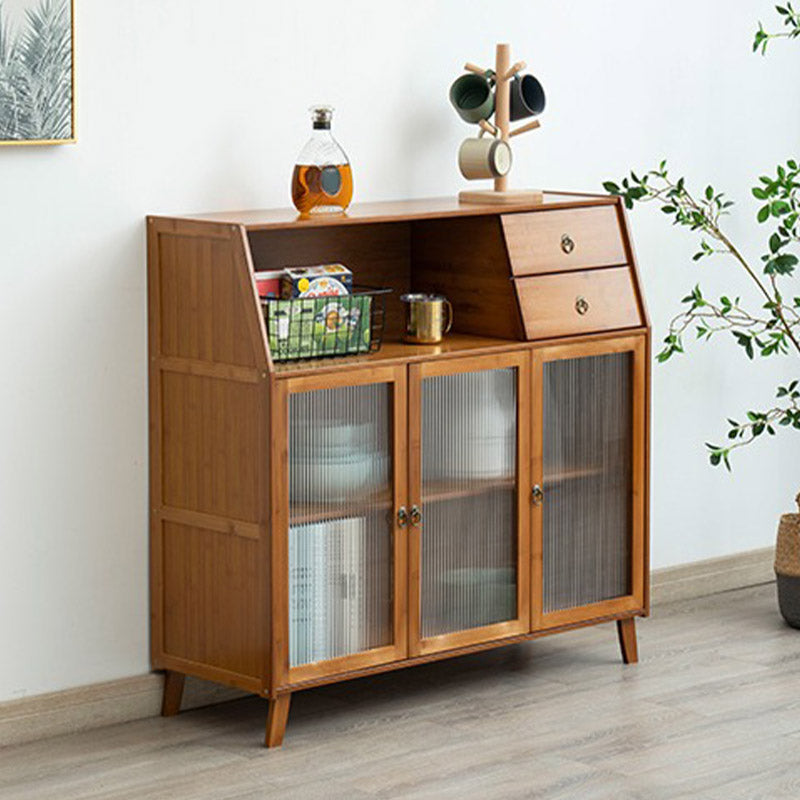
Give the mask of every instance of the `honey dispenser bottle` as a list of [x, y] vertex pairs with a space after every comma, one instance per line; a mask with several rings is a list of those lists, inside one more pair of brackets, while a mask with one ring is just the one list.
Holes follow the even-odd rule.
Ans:
[[302, 216], [327, 213], [342, 213], [348, 206], [352, 197], [353, 185], [351, 168], [347, 156], [331, 134], [332, 106], [319, 105], [310, 107], [312, 118], [312, 135], [300, 153], [292, 177], [292, 201]]

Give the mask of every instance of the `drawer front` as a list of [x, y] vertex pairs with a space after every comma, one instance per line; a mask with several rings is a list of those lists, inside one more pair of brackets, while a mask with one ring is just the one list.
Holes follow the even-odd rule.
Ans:
[[502, 224], [513, 275], [525, 275], [619, 265], [627, 262], [616, 206], [606, 205], [590, 207], [502, 215]]
[[515, 281], [526, 338], [529, 340], [634, 327], [641, 324], [639, 306], [630, 271], [627, 266], [614, 268], [518, 278]]

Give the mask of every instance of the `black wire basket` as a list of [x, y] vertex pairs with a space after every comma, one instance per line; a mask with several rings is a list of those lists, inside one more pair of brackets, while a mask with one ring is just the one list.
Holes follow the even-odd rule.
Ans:
[[392, 289], [355, 286], [349, 295], [291, 299], [261, 298], [272, 361], [287, 361], [370, 353], [380, 349], [384, 332], [386, 297]]

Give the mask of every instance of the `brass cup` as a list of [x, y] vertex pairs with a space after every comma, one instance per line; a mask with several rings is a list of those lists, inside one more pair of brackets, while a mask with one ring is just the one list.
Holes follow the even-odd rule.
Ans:
[[402, 295], [400, 299], [406, 304], [405, 327], [404, 341], [409, 343], [422, 344], [436, 344], [442, 341], [443, 335], [451, 330], [453, 319], [453, 313], [452, 306], [446, 298], [440, 295], [419, 293]]

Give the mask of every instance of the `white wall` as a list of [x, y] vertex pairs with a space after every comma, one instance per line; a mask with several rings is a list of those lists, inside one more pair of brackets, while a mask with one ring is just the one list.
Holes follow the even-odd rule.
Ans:
[[[134, 3], [77, 0], [78, 145], [65, 148], [0, 148], [0, 362], [3, 376], [0, 415], [0, 701], [147, 671], [147, 599], [145, 214], [286, 205], [290, 167], [307, 134], [307, 105], [326, 100], [338, 107], [335, 128], [355, 167], [357, 201], [456, 193], [461, 184], [454, 161], [458, 143], [469, 131], [446, 104], [447, 89], [465, 59], [489, 63], [495, 41], [509, 40], [542, 79], [550, 99], [541, 130], [518, 142], [513, 182], [519, 186], [598, 190], [602, 180], [655, 163], [662, 157], [699, 182], [712, 181], [741, 201], [727, 227], [753, 258], [761, 253], [748, 189], [755, 175], [795, 152], [800, 132], [800, 98], [791, 89], [800, 59], [798, 44], [777, 43], [766, 60], [749, 54], [754, 21], [771, 16], [771, 2], [589, 2], [324, 2], [282, 3], [251, 0], [140, 0]], [[721, 343], [654, 370], [652, 554], [655, 568], [770, 545], [778, 513], [787, 509], [800, 481], [796, 456], [799, 439], [789, 434], [736, 460], [734, 476], [708, 468], [702, 442], [723, 436], [725, 417], [770, 400], [775, 382], [800, 374], [786, 361], [750, 366], [734, 346]], [[730, 265], [692, 266], [693, 240], [649, 208], [633, 213], [633, 229], [658, 338], [686, 289], [700, 278], [707, 287], [750, 292]]]

